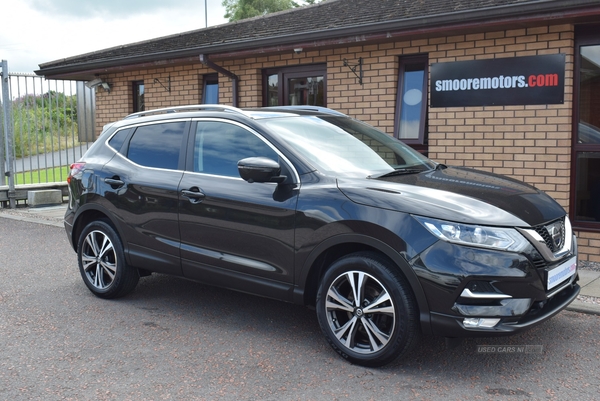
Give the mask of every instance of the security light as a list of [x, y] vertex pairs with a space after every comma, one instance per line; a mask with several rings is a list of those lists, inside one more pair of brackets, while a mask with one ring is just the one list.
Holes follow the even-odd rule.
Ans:
[[85, 86], [89, 88], [94, 88], [102, 84], [103, 83], [102, 79], [98, 78], [94, 79], [85, 83]]

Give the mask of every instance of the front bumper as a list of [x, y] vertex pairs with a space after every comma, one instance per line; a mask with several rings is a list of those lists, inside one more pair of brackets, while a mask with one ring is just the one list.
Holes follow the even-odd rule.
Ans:
[[[413, 268], [418, 275], [429, 304], [429, 327], [433, 335], [448, 337], [488, 337], [514, 334], [534, 326], [552, 317], [568, 306], [579, 295], [578, 274], [576, 268], [577, 245], [575, 240], [569, 253], [554, 263], [545, 262], [533, 247], [520, 254], [467, 247], [440, 241], [429, 248], [413, 261]], [[564, 281], [556, 272], [566, 272]], [[553, 277], [559, 277], [560, 284], [553, 283]]]
[[431, 315], [431, 325], [433, 334], [448, 337], [490, 337], [515, 334], [528, 329], [547, 320], [567, 307], [578, 295], [580, 291], [580, 286], [575, 283], [569, 285], [552, 298], [540, 309], [532, 309], [527, 313], [520, 317], [511, 317], [501, 318], [499, 322], [494, 327], [482, 329], [472, 328], [468, 328], [464, 326], [463, 321], [464, 317], [459, 316], [455, 316], [432, 312]]

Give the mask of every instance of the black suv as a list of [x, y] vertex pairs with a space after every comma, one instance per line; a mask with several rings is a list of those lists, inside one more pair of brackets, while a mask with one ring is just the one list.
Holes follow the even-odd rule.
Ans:
[[437, 164], [397, 140], [365, 124], [329, 109], [306, 106], [247, 109], [216, 105], [198, 105], [156, 110], [134, 114], [107, 126], [82, 159], [71, 166], [69, 181], [70, 199], [65, 218], [66, 232], [78, 257], [80, 272], [87, 287], [100, 298], [117, 298], [132, 291], [140, 278], [153, 272], [174, 275], [222, 287], [315, 307], [317, 318], [328, 342], [341, 356], [354, 363], [370, 366], [383, 365], [410, 351], [422, 334], [453, 338], [512, 334], [544, 321], [566, 307], [579, 293], [576, 240], [564, 209], [546, 194], [522, 182], [485, 172]]

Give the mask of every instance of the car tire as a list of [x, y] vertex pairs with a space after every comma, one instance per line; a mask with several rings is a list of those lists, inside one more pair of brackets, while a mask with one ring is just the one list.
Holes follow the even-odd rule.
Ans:
[[409, 352], [418, 342], [420, 335], [418, 323], [418, 310], [414, 296], [407, 281], [396, 266], [385, 258], [373, 252], [361, 252], [344, 256], [333, 263], [325, 273], [320, 283], [316, 301], [316, 311], [320, 326], [327, 340], [334, 350], [350, 362], [360, 365], [374, 367], [385, 365]]
[[140, 280], [138, 271], [127, 264], [121, 240], [112, 226], [104, 221], [100, 220], [89, 223], [83, 230], [78, 243], [78, 260], [80, 272], [85, 283], [92, 293], [101, 298], [109, 299], [121, 297], [132, 291]]

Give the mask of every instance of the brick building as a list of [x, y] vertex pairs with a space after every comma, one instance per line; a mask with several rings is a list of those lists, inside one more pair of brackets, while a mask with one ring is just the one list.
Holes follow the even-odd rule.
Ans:
[[37, 73], [52, 79], [103, 80], [111, 90], [99, 86], [96, 92], [96, 129], [98, 134], [104, 124], [136, 111], [178, 105], [216, 102], [244, 107], [292, 104], [324, 105], [360, 119], [406, 142], [440, 163], [472, 167], [514, 177], [548, 192], [568, 211], [579, 238], [580, 259], [600, 262], [600, 89], [600, 2], [596, 0], [467, 0], [463, 1], [431, 0], [407, 2], [403, 0], [328, 0], [317, 5], [122, 46], [41, 64]]

